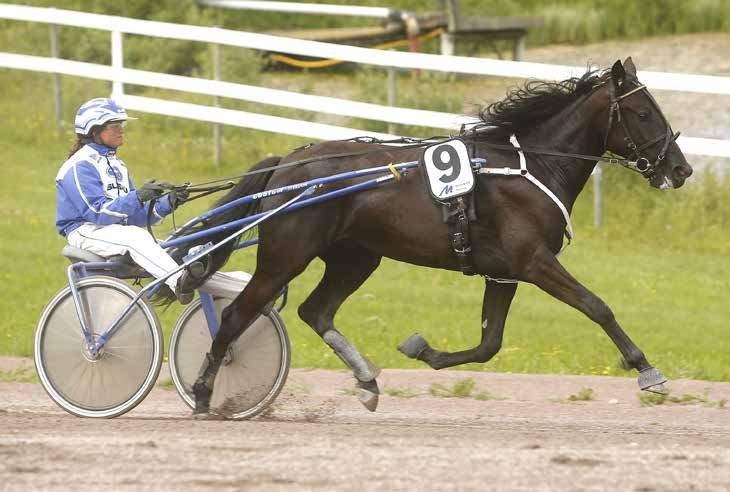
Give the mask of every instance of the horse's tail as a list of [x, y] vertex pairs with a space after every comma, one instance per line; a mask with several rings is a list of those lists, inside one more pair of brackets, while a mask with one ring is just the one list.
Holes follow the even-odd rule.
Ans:
[[[242, 178], [225, 196], [216, 202], [214, 207], [220, 206], [245, 196], [257, 193], [264, 190], [274, 171], [273, 169], [267, 172], [262, 172]], [[243, 218], [256, 213], [260, 205], [256, 200], [235, 207], [213, 216], [186, 232], [181, 237], [194, 233], [199, 232]], [[238, 239], [225, 245], [214, 252], [205, 259], [206, 266], [205, 275], [196, 283], [201, 286], [208, 278], [225, 264], [234, 250]], [[217, 243], [229, 235], [231, 230], [207, 236], [185, 243], [182, 247], [171, 252], [172, 257], [180, 263], [190, 248], [210, 242]], [[175, 295], [167, 288], [158, 291], [153, 298], [154, 303], [166, 305], [175, 300]], [[282, 158], [276, 156], [265, 159], [253, 166], [248, 172], [274, 167], [278, 165]]]
[[[238, 182], [234, 188], [216, 203], [216, 206], [220, 206], [242, 197], [260, 192], [264, 190], [274, 171], [274, 168], [271, 171], [258, 173], [250, 176], [245, 177]], [[257, 200], [235, 207], [211, 218], [209, 227], [222, 224], [251, 215], [256, 212], [260, 204]], [[249, 172], [257, 171], [262, 169], [273, 168], [279, 164], [282, 158], [278, 156], [274, 156], [263, 160], [251, 168]]]

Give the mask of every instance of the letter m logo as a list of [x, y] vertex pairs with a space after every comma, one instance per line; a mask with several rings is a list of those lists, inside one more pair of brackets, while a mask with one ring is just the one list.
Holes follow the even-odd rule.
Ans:
[[453, 192], [453, 186], [451, 185], [446, 185], [441, 191], [439, 194], [439, 196], [443, 196], [449, 194]]

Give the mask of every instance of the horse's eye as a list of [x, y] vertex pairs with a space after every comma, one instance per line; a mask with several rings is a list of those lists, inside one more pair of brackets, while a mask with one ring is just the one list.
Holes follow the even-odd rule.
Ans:
[[645, 121], [649, 119], [649, 113], [645, 111], [642, 111], [638, 113], [638, 115], [640, 120]]

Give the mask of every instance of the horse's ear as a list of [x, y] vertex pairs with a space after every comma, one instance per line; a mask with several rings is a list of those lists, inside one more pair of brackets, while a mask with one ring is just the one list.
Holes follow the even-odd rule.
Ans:
[[612, 78], [617, 87], [625, 79], [626, 72], [620, 60], [617, 60], [612, 67], [611, 72]]
[[627, 73], [636, 76], [636, 68], [634, 63], [633, 62], [631, 57], [628, 57], [624, 62], [624, 68], [626, 72]]

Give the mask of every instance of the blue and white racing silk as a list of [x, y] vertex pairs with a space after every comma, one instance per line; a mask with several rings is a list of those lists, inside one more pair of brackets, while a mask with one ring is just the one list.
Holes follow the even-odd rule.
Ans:
[[[136, 190], [122, 161], [116, 157], [116, 149], [100, 144], [90, 143], [81, 148], [62, 165], [56, 177], [57, 203], [57, 214], [56, 227], [61, 235], [67, 236], [83, 224], [108, 225], [113, 224], [147, 226], [149, 203], [141, 204], [137, 197]], [[156, 202], [151, 220], [154, 224], [173, 211], [168, 198], [164, 198]]]

